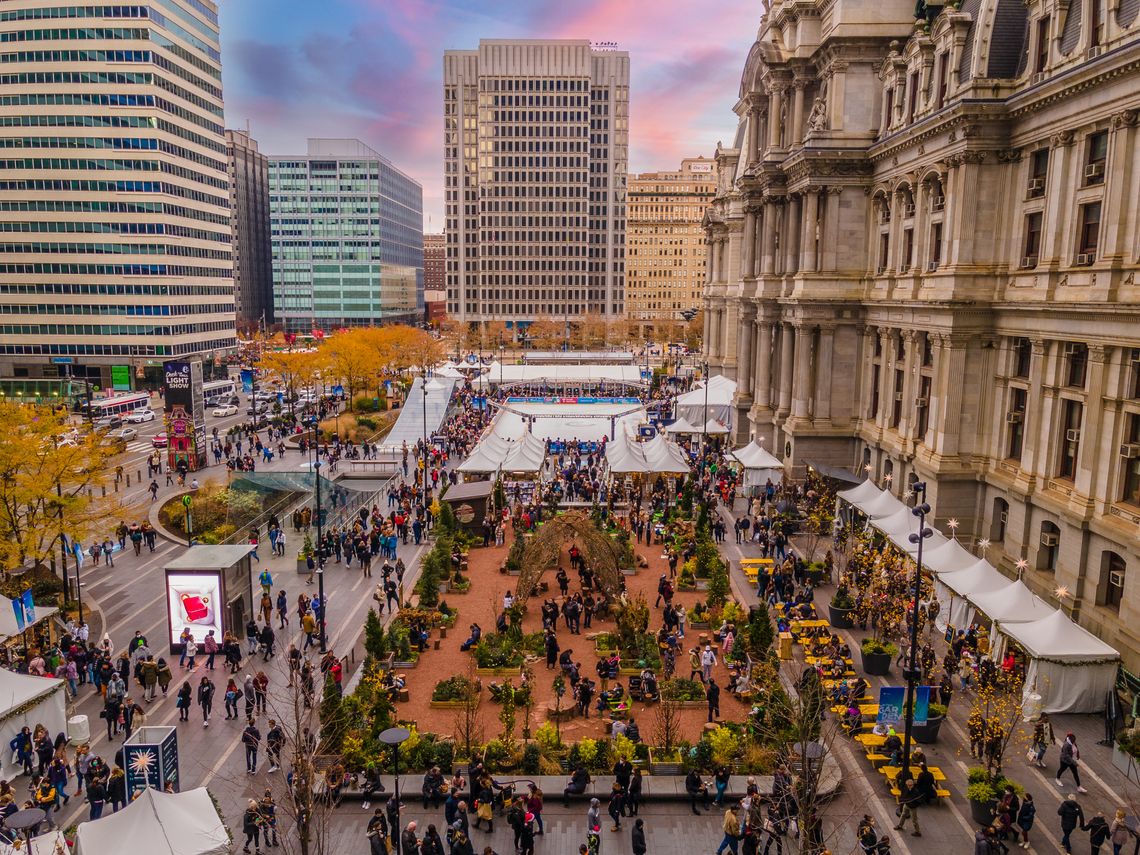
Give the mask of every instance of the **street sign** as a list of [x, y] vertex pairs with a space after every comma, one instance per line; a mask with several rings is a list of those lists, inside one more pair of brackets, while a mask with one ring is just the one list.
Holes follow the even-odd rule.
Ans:
[[75, 360], [71, 357], [53, 357], [51, 361], [54, 364], [73, 364]]
[[185, 507], [189, 508], [192, 503], [192, 498], [189, 494], [182, 497], [182, 502]]

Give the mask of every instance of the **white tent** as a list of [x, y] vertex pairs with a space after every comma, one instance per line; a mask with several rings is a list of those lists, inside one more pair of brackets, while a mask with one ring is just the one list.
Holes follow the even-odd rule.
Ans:
[[457, 468], [460, 473], [484, 474], [498, 471], [505, 459], [509, 449], [509, 444], [507, 440], [495, 433], [491, 432], [484, 436], [468, 456]]
[[513, 474], [531, 474], [538, 473], [542, 468], [546, 455], [546, 442], [531, 433], [528, 433], [514, 443], [509, 444], [506, 455], [502, 463], [501, 471]]
[[734, 416], [734, 407], [733, 402], [737, 386], [736, 382], [720, 375], [709, 379], [707, 394], [704, 386], [698, 386], [676, 398], [676, 414], [678, 418], [684, 418], [694, 425], [702, 425], [711, 418], [731, 429]]
[[876, 520], [896, 514], [901, 509], [907, 509], [906, 505], [887, 491], [883, 491], [881, 495], [865, 502], [860, 509], [872, 520]]
[[[23, 631], [16, 622], [15, 612], [11, 600], [5, 597], [0, 596], [0, 640], [20, 635]], [[35, 621], [24, 628], [26, 629], [39, 623], [58, 613], [58, 608], [45, 606], [37, 604], [35, 608]]]
[[777, 483], [783, 478], [783, 465], [781, 461], [761, 446], [757, 441], [754, 440], [747, 445], [732, 452], [732, 456], [744, 467], [744, 475], [742, 484], [747, 494], [749, 489], [763, 487], [770, 481]]
[[643, 452], [652, 471], [659, 474], [688, 474], [692, 467], [682, 450], [673, 442], [658, 434], [651, 440], [642, 443]]
[[229, 835], [206, 789], [202, 787], [184, 792], [171, 794], [148, 789], [123, 809], [94, 821], [80, 822], [76, 834], [75, 855], [117, 855], [124, 852], [141, 852], [147, 855], [227, 855], [232, 851]]
[[636, 443], [632, 442], [623, 434], [619, 434], [616, 438], [606, 445], [605, 453], [608, 467], [614, 474], [648, 473], [652, 470], [643, 452]]
[[1025, 693], [1035, 692], [1042, 697], [1042, 709], [1048, 713], [1087, 713], [1103, 711], [1106, 694], [1114, 687], [1120, 656], [1115, 649], [1075, 623], [1059, 609], [1041, 620], [1021, 623], [1005, 622], [998, 625], [1000, 632], [1024, 649], [1030, 659], [1025, 682]]
[[866, 503], [883, 495], [885, 491], [877, 487], [869, 478], [855, 487], [838, 492], [838, 497], [862, 511]]
[[665, 428], [666, 432], [672, 434], [699, 434], [701, 429], [691, 424], [685, 418], [680, 418]]
[[978, 559], [955, 540], [949, 539], [934, 548], [924, 548], [923, 562], [924, 566], [939, 576], [948, 573], [966, 569], [976, 563]]
[[973, 593], [967, 597], [976, 608], [992, 621], [1004, 623], [1024, 623], [1042, 619], [1051, 615], [1055, 609], [1035, 595], [1021, 580], [1015, 580], [1003, 588], [989, 592]]
[[715, 419], [710, 418], [705, 424], [702, 430], [703, 433], [710, 435], [724, 435], [729, 433], [729, 429], [723, 424]]
[[70, 855], [70, 850], [66, 838], [61, 830], [57, 828], [50, 832], [32, 838], [30, 848], [24, 843], [23, 838], [19, 839], [18, 845], [11, 845], [0, 843], [0, 855]]
[[629, 385], [644, 385], [640, 365], [591, 364], [528, 365], [506, 364], [495, 361], [488, 368], [485, 377], [491, 385], [521, 383], [548, 383], [552, 385], [610, 383]]
[[974, 622], [974, 607], [967, 598], [970, 594], [980, 594], [999, 590], [1007, 586], [1010, 580], [984, 560], [976, 560], [974, 564], [965, 569], [938, 577], [935, 583], [935, 590], [939, 600], [944, 602], [949, 600], [949, 608], [940, 610], [936, 624], [944, 632], [947, 622], [957, 629], [964, 629]]
[[[42, 724], [53, 739], [58, 734], [66, 731], [66, 699], [65, 680], [33, 676], [0, 669], [0, 745], [6, 747], [25, 725], [34, 730], [36, 724]], [[0, 777], [10, 781], [22, 772], [22, 768], [13, 761], [13, 752], [9, 750], [0, 751]]]
[[445, 364], [434, 371], [436, 376], [455, 379], [456, 378], [462, 378], [466, 376], [451, 364]]

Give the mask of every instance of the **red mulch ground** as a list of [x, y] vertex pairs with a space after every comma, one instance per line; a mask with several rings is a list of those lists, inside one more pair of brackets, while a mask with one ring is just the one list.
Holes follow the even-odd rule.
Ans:
[[[472, 548], [469, 555], [470, 592], [463, 594], [450, 593], [443, 596], [448, 605], [459, 610], [458, 621], [436, 651], [430, 648], [420, 657], [415, 668], [407, 672], [410, 701], [398, 704], [399, 717], [416, 722], [418, 730], [450, 736], [455, 733], [456, 710], [431, 708], [429, 703], [435, 683], [452, 675], [466, 675], [473, 655], [458, 650], [472, 622], [478, 622], [486, 634], [493, 630], [505, 590], [514, 590], [518, 578], [498, 572], [507, 554], [511, 535], [504, 547]], [[625, 580], [630, 594], [642, 593], [652, 607], [660, 574], [668, 571], [660, 545], [635, 544], [635, 550], [650, 564]], [[598, 659], [587, 633], [614, 630], [613, 620], [595, 621], [589, 631], [583, 628], [581, 636], [571, 636], [560, 620], [557, 629], [560, 648], [572, 647], [575, 660], [582, 662], [582, 674], [597, 681], [594, 667]], [[554, 708], [553, 672], [546, 669], [544, 657], [531, 663], [537, 700], [533, 710], [532, 731], [547, 720], [547, 710]], [[578, 717], [562, 722], [562, 738], [572, 741], [587, 736], [596, 738], [609, 732], [593, 709], [588, 720]], [[724, 690], [729, 675], [722, 661], [714, 670], [714, 676], [721, 687], [721, 711], [723, 720], [743, 721], [750, 708]], [[498, 716], [500, 706], [492, 702], [485, 687], [481, 695], [480, 714], [487, 739], [502, 731]], [[696, 741], [708, 716], [706, 708], [681, 710], [684, 737]], [[633, 715], [641, 730], [643, 740], [652, 744], [655, 731], [653, 705], [633, 703]], [[526, 633], [541, 631], [540, 599], [530, 599], [523, 626]], [[674, 598], [689, 610], [706, 595], [701, 592], [678, 592]], [[683, 677], [690, 675], [686, 652], [677, 656], [676, 675]], [[579, 589], [576, 572], [569, 572], [569, 555], [564, 551], [561, 561], [571, 577], [571, 594]], [[696, 644], [703, 630], [695, 631], [686, 625], [686, 649]], [[661, 609], [651, 609], [650, 632], [656, 632], [661, 626]], [[557, 592], [553, 568], [542, 577]], [[516, 734], [520, 736], [525, 711], [518, 709]], [[563, 700], [563, 708], [571, 704], [569, 690]], [[502, 678], [481, 677], [483, 684]]]

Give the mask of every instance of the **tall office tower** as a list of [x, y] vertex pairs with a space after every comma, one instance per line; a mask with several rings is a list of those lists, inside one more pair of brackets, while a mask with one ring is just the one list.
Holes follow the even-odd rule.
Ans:
[[477, 50], [444, 52], [445, 165], [448, 313], [462, 322], [502, 321], [525, 324], [537, 317], [578, 318], [587, 313], [614, 316], [624, 314], [625, 210], [629, 100], [629, 58], [626, 52], [593, 49], [587, 41], [515, 41], [481, 40]]
[[642, 334], [670, 333], [684, 324], [680, 312], [702, 307], [705, 278], [706, 240], [702, 220], [716, 192], [716, 168], [713, 159], [701, 158], [683, 160], [679, 171], [637, 174], [629, 182], [626, 291], [626, 316]]
[[393, 322], [419, 323], [423, 312], [422, 187], [363, 142], [353, 139], [309, 139], [306, 155], [269, 157], [269, 170], [274, 309], [275, 320], [291, 333]]
[[225, 133], [229, 168], [233, 234], [235, 299], [239, 322], [267, 328], [273, 321], [272, 288], [272, 272], [269, 219], [268, 157], [259, 151], [257, 141], [246, 131], [226, 129]]
[[6, 152], [0, 165], [0, 373], [14, 390], [11, 379], [81, 376], [102, 387], [140, 381], [161, 383], [161, 362], [172, 357], [205, 357], [208, 372], [216, 358], [236, 347], [231, 228], [216, 4], [207, 0], [162, 0], [151, 5], [69, 6], [35, 0], [4, 2], [0, 16], [0, 144]]
[[425, 308], [424, 321], [429, 324], [436, 323], [446, 316], [446, 234], [424, 234], [424, 302]]

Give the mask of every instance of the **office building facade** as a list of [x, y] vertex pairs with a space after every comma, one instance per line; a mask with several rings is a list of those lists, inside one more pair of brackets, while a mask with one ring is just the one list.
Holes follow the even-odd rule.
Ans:
[[425, 324], [436, 324], [446, 317], [446, 234], [424, 234], [424, 320]]
[[574, 318], [591, 313], [611, 317], [624, 315], [626, 178], [628, 154], [629, 58], [626, 52], [592, 49], [587, 41], [482, 41], [477, 50], [447, 51], [444, 56], [445, 182], [448, 314], [466, 324], [497, 320], [524, 324], [538, 317]]
[[226, 129], [225, 133], [230, 183], [233, 237], [235, 300], [239, 323], [252, 328], [269, 329], [273, 323], [272, 276], [268, 179], [268, 159], [247, 131]]
[[161, 363], [168, 358], [204, 358], [208, 366], [236, 347], [229, 186], [224, 128], [217, 8], [211, 0], [169, 0], [149, 5], [74, 6], [18, 0], [0, 7], [0, 145], [5, 149], [0, 188], [0, 378], [85, 377], [99, 387], [161, 381]]
[[937, 525], [957, 519], [959, 539], [1013, 576], [1019, 573], [1030, 587], [1120, 649], [1129, 668], [1140, 668], [1140, 549], [1135, 536], [1140, 517], [1140, 163], [1140, 5], [1073, 4], [1063, 11], [1036, 0], [964, 0], [960, 6], [931, 7], [930, 26], [916, 28], [911, 2], [886, 2], [873, 28], [864, 21], [862, 5], [830, 3], [823, 27], [802, 28], [803, 5], [773, 3], [745, 65], [737, 107], [740, 132], [716, 154], [722, 177], [708, 220], [707, 355], [714, 369], [738, 379], [739, 442], [755, 436], [798, 472], [808, 463], [841, 466], [904, 495], [915, 480], [926, 482]]
[[275, 321], [287, 332], [303, 333], [386, 323], [419, 323], [423, 310], [422, 186], [360, 140], [351, 139], [309, 139], [306, 155], [269, 157], [270, 209]]
[[632, 327], [642, 336], [669, 333], [683, 324], [681, 311], [701, 308], [703, 302], [706, 250], [703, 217], [717, 190], [715, 160], [702, 157], [683, 160], [678, 171], [636, 174], [629, 178], [626, 287], [626, 313]]

